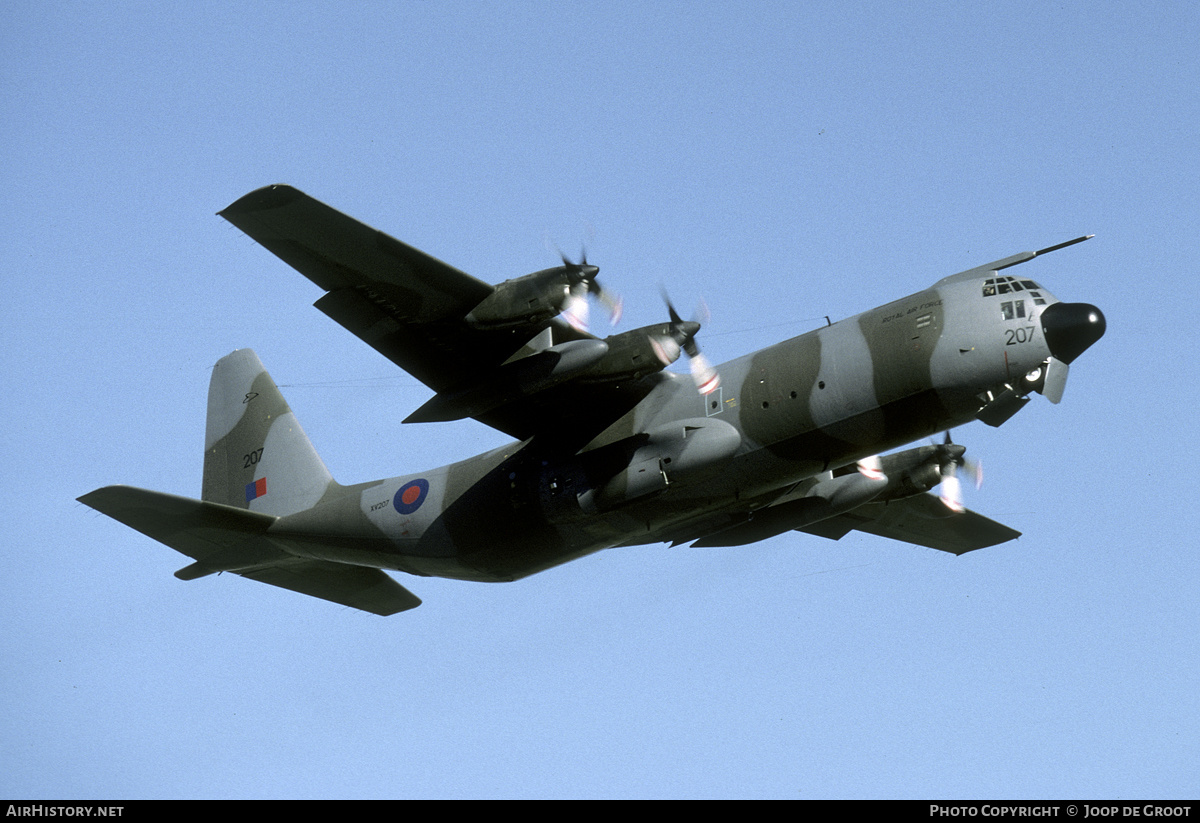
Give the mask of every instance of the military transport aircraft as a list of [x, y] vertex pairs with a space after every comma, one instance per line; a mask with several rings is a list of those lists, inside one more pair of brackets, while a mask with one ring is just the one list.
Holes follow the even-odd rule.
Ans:
[[[201, 500], [124, 486], [103, 487], [78, 499], [195, 560], [175, 574], [185, 581], [224, 571], [384, 616], [415, 607], [421, 601], [382, 570], [477, 581], [511, 581], [609, 547], [662, 542], [713, 547], [743, 545], [794, 530], [833, 539], [857, 530], [958, 554], [1012, 540], [1020, 533], [962, 507], [958, 470], [971, 465], [951, 438], [884, 454], [976, 419], [997, 427], [1023, 407], [1035, 391], [1059, 403], [1071, 363], [1105, 333], [1105, 316], [1092, 304], [1060, 302], [1037, 282], [1012, 275], [1012, 267], [1087, 238], [1015, 255], [944, 278], [925, 290], [713, 368], [696, 345], [700, 322], [682, 320], [668, 302], [669, 321], [599, 339], [584, 330], [590, 297], [617, 311], [620, 302], [597, 282], [598, 268], [582, 259], [491, 286], [282, 184], [251, 191], [219, 214], [326, 291], [315, 306], [436, 392], [404, 422], [475, 419], [516, 439], [513, 443], [465, 461], [388, 479], [342, 486], [332, 478], [257, 356], [245, 348], [218, 360], [210, 383]], [[691, 378], [664, 369], [683, 355], [690, 361]]]

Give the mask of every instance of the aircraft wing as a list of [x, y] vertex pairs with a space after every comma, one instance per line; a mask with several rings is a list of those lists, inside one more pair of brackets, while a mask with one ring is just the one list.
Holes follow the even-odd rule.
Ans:
[[850, 531], [855, 530], [960, 555], [971, 551], [996, 545], [1019, 537], [1021, 533], [969, 510], [957, 514], [949, 512], [937, 496], [926, 493], [886, 503], [869, 503], [848, 512], [797, 530], [831, 539], [838, 540]]
[[[481, 382], [546, 327], [553, 327], [554, 343], [593, 338], [556, 319], [533, 329], [478, 329], [463, 318], [493, 291], [492, 286], [352, 218], [287, 185], [273, 185], [251, 192], [218, 213], [327, 292], [314, 305], [434, 391], [450, 393]], [[649, 389], [626, 384], [564, 384], [534, 397], [519, 398], [477, 415], [476, 419], [517, 438], [566, 434], [568, 426], [596, 433], [633, 406]]]
[[281, 548], [276, 540], [266, 533], [277, 518], [248, 510], [126, 486], [108, 486], [81, 496], [79, 501], [197, 561], [175, 573], [181, 579], [187, 580], [227, 570], [244, 577], [384, 616], [420, 606], [422, 601], [381, 570], [296, 557]]

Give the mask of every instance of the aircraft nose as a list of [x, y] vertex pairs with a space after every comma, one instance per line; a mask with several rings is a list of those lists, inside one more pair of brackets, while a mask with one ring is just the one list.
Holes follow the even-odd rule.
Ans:
[[1070, 363], [1102, 337], [1106, 330], [1106, 321], [1102, 312], [1095, 306], [1084, 303], [1060, 303], [1049, 305], [1041, 314], [1041, 323], [1047, 344], [1053, 357], [1066, 363]]

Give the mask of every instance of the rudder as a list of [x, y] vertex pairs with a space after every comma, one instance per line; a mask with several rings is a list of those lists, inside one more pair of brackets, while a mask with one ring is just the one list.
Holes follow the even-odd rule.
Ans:
[[300, 426], [295, 416], [255, 353], [249, 349], [240, 349], [219, 360], [214, 367], [209, 389], [202, 494], [203, 500], [278, 516], [288, 515], [311, 508], [335, 482]]

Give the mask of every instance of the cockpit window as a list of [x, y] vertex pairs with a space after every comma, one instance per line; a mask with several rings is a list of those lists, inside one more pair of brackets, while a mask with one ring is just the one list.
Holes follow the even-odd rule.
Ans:
[[[1040, 286], [1032, 280], [1019, 280], [1015, 277], [999, 276], [984, 281], [982, 293], [984, 297], [990, 297], [999, 294], [1005, 294], [1027, 290], [1040, 290]], [[1039, 294], [1035, 296], [1035, 302], [1039, 305], [1043, 305], [1044, 301]]]
[[1011, 320], [1017, 318], [1025, 318], [1025, 300], [1017, 300], [1015, 301], [1007, 301], [1001, 303], [1001, 311], [1003, 320]]

